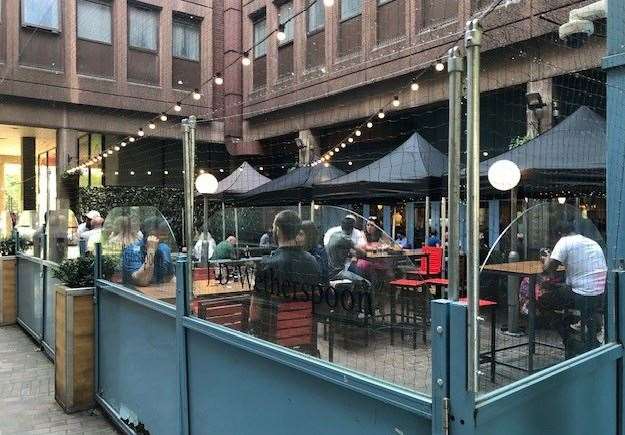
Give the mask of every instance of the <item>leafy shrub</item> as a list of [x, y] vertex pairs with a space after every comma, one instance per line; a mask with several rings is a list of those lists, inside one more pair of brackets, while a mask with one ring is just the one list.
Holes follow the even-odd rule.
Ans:
[[[9, 256], [16, 255], [17, 252], [15, 244], [15, 240], [12, 236], [4, 239], [0, 240], [0, 256]], [[20, 248], [25, 246], [26, 242], [24, 239], [20, 239], [19, 244], [20, 244]]]
[[[64, 259], [57, 267], [53, 269], [53, 277], [64, 283], [68, 287], [73, 288], [94, 287], [94, 267], [95, 257], [88, 255], [73, 259]], [[117, 265], [116, 258], [109, 256], [102, 256], [102, 271], [105, 278], [111, 277]]]

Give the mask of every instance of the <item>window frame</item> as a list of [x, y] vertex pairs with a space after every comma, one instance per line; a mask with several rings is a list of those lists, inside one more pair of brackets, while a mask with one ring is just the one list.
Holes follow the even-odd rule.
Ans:
[[354, 18], [362, 15], [364, 6], [363, 4], [363, 0], [358, 0], [360, 3], [360, 10], [356, 13], [345, 17], [341, 16], [343, 15], [343, 4], [345, 0], [340, 0], [339, 17], [339, 23], [342, 23], [350, 20]]
[[325, 19], [326, 21], [325, 7], [323, 4], [322, 0], [316, 0], [314, 4], [319, 6], [323, 12], [323, 24], [311, 30], [309, 26], [310, 20], [310, 12], [313, 6], [310, 6], [312, 0], [308, 0], [307, 3], [308, 8], [306, 12], [306, 32], [307, 36], [311, 36], [324, 30], [325, 30]]
[[[178, 14], [174, 13], [172, 20], [172, 58], [178, 59], [186, 61], [200, 63], [202, 56], [202, 39], [201, 30], [202, 20], [195, 20], [190, 18], [183, 15]], [[181, 24], [187, 26], [192, 26], [196, 27], [197, 31], [198, 47], [198, 58], [194, 59], [186, 57], [178, 56], [174, 54], [174, 25]]]
[[52, 33], [59, 34], [62, 32], [62, 20], [63, 22], [62, 8], [60, 2], [62, 0], [55, 0], [57, 9], [57, 27], [53, 27], [31, 23], [25, 21], [24, 6], [24, 2], [31, 0], [20, 0], [20, 27], [25, 28], [38, 29], [48, 31]]
[[[278, 18], [278, 23], [284, 25], [285, 34], [287, 34], [287, 38], [283, 41], [278, 41], [279, 47], [287, 45], [293, 43], [295, 39], [295, 31], [294, 8], [294, 0], [287, 0], [277, 5], [276, 6]], [[291, 12], [290, 17], [288, 18], [289, 22], [283, 23], [281, 21], [280, 9], [288, 4], [292, 5], [290, 8]], [[291, 30], [291, 36], [289, 40], [288, 35], [286, 32], [288, 26]]]
[[[263, 57], [267, 56], [267, 43], [269, 39], [267, 33], [267, 18], [265, 14], [252, 17], [252, 42], [253, 60], [259, 59]], [[261, 22], [262, 20], [265, 26], [263, 39], [264, 53], [260, 55], [257, 55], [257, 48], [256, 33], [255, 29], [257, 24]]]
[[[161, 12], [160, 8], [153, 7], [146, 5], [138, 3], [128, 3], [127, 12], [127, 49], [129, 49], [158, 55], [160, 48], [160, 26], [161, 28], [160, 19]], [[141, 47], [131, 45], [130, 38], [130, 16], [132, 8], [151, 12], [157, 14], [156, 44], [156, 48], [152, 49]]]
[[[79, 40], [91, 42], [109, 46], [113, 46], [114, 40], [114, 34], [113, 11], [113, 6], [112, 2], [105, 0], [76, 0], [76, 36], [77, 40]], [[109, 9], [111, 19], [110, 20], [111, 27], [110, 32], [110, 42], [105, 42], [79, 36], [78, 29], [78, 10], [80, 1], [103, 5], [108, 7]]]

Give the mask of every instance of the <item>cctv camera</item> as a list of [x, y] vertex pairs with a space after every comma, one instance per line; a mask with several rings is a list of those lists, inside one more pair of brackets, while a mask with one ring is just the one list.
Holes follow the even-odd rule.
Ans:
[[607, 17], [607, 0], [601, 0], [581, 8], [570, 10], [568, 22], [559, 27], [559, 36], [570, 48], [579, 48], [585, 43], [594, 32], [594, 26], [593, 21]]
[[564, 40], [567, 46], [571, 48], [579, 48], [585, 44], [594, 32], [594, 25], [592, 21], [584, 20], [573, 20], [561, 25], [559, 29], [559, 35], [560, 39]]

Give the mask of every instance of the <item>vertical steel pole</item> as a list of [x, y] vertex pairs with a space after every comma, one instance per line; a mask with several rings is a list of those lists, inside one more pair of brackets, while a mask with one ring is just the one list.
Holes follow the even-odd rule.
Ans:
[[300, 202], [298, 202], [298, 215], [300, 218], [301, 220], [302, 214], [302, 203]]
[[313, 222], [314, 222], [315, 208], [315, 201], [313, 200], [311, 201], [310, 210], [310, 221]]
[[462, 125], [461, 112], [463, 59], [459, 53], [459, 47], [456, 46], [449, 50], [448, 59], [449, 85], [449, 129], [448, 162], [448, 212], [449, 216], [448, 239], [448, 286], [449, 296], [451, 300], [457, 301], [459, 297], [460, 273], [459, 261], [460, 231], [460, 167], [461, 145], [461, 133]]
[[183, 146], [185, 173], [184, 183], [185, 205], [185, 235], [187, 250], [187, 262], [188, 266], [186, 269], [188, 288], [186, 304], [188, 308], [189, 303], [193, 296], [193, 271], [192, 262], [193, 220], [194, 196], [195, 136], [196, 120], [195, 116], [190, 116], [189, 118], [182, 121], [183, 139]]
[[[507, 291], [508, 303], [508, 333], [513, 334], [517, 334], [519, 329], [519, 289], [520, 281], [517, 276], [508, 276], [508, 287]], [[516, 221], [517, 213], [517, 191], [516, 187], [511, 190], [510, 197], [510, 213], [511, 217], [510, 238], [510, 251], [508, 257], [508, 263], [519, 262], [519, 254], [517, 250], [517, 242], [518, 226]]]
[[208, 267], [209, 254], [208, 231], [208, 221], [207, 223], [208, 215], [208, 195], [204, 193], [203, 198], [203, 235], [202, 242], [204, 257], [206, 260], [206, 266]]
[[234, 218], [235, 232], [236, 244], [238, 248], [239, 241], [239, 237], [238, 218], [238, 208], [235, 207], [234, 210]]
[[467, 198], [467, 216], [468, 238], [467, 261], [468, 330], [468, 389], [472, 392], [477, 392], [479, 384], [478, 374], [479, 370], [479, 329], [478, 325], [479, 295], [479, 230], [480, 174], [479, 170], [480, 156], [480, 51], [482, 31], [478, 20], [473, 20], [468, 23], [465, 35], [465, 43], [467, 55]]
[[440, 234], [441, 244], [443, 251], [443, 261], [442, 276], [446, 278], [446, 270], [445, 266], [446, 262], [445, 262], [447, 251], [445, 240], [446, 240], [447, 230], [447, 221], [446, 217], [447, 213], [447, 202], [445, 197], [441, 197], [441, 207], [440, 230]]
[[226, 227], [225, 214], [226, 210], [225, 206], [225, 202], [222, 201], [222, 240], [225, 240], [226, 238]]
[[425, 228], [424, 239], [426, 246], [430, 233], [430, 197], [426, 195], [425, 202]]

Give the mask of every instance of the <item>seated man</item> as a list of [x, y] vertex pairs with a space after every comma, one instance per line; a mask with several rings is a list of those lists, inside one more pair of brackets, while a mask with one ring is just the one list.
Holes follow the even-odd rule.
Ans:
[[581, 342], [575, 336], [575, 321], [565, 316], [558, 326], [559, 332], [565, 346], [566, 357], [568, 358], [598, 346], [597, 335], [600, 329], [600, 312], [602, 307], [607, 275], [607, 267], [605, 258], [602, 248], [595, 241], [576, 233], [573, 223], [566, 221], [560, 225], [558, 231], [560, 238], [550, 255], [541, 255], [545, 273], [555, 272], [560, 266], [564, 266], [566, 271], [566, 286], [555, 286], [552, 290], [543, 293], [539, 301], [542, 308], [549, 310], [564, 310], [573, 308], [579, 311], [581, 316], [580, 326], [584, 326]]
[[[350, 236], [354, 243], [356, 247], [364, 249], [367, 243], [367, 238], [363, 232], [355, 227], [356, 221], [356, 217], [351, 214], [347, 214], [343, 220], [348, 219], [352, 221]], [[342, 231], [342, 224], [331, 228], [326, 231], [323, 242], [326, 248], [328, 244], [331, 236], [336, 233]]]
[[360, 273], [352, 263], [352, 253], [360, 257], [364, 257], [365, 253], [364, 249], [356, 244], [352, 237], [355, 221], [349, 214], [343, 220], [341, 224], [341, 230], [331, 234], [327, 242], [326, 247], [328, 257], [329, 275], [329, 280], [340, 279], [349, 279], [353, 281], [362, 280]]
[[215, 246], [213, 256], [210, 258], [213, 260], [236, 259], [236, 254], [235, 247], [237, 243], [237, 238], [231, 235], [223, 241]]
[[161, 241], [167, 238], [169, 229], [167, 223], [157, 218], [147, 218], [141, 230], [143, 238], [125, 247], [122, 252], [122, 263], [123, 283], [141, 286], [147, 286], [151, 284], [159, 284], [169, 282], [174, 275], [174, 266], [171, 255], [171, 248], [166, 244]]

